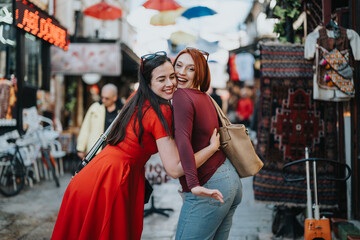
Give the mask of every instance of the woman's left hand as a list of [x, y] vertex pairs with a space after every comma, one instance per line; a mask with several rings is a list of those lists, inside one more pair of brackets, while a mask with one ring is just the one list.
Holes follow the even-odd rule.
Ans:
[[215, 128], [211, 137], [210, 141], [210, 145], [212, 149], [214, 149], [215, 152], [219, 150], [220, 148], [220, 135], [217, 130], [216, 128]]
[[221, 202], [222, 203], [224, 203], [223, 198], [223, 196], [219, 190], [215, 189], [208, 189], [204, 187], [200, 186], [198, 186], [191, 189], [192, 194], [197, 195], [195, 196], [206, 197], [210, 197]]

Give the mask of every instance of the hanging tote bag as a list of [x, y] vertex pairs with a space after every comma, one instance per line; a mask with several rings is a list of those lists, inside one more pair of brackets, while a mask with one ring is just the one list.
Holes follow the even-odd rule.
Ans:
[[213, 102], [217, 112], [221, 125], [220, 130], [219, 128], [221, 150], [222, 149], [226, 156], [231, 162], [235, 168], [240, 178], [243, 178], [255, 175], [260, 171], [263, 166], [263, 162], [259, 158], [254, 149], [251, 141], [248, 134], [248, 131], [243, 124], [232, 124], [212, 97], [209, 96]]

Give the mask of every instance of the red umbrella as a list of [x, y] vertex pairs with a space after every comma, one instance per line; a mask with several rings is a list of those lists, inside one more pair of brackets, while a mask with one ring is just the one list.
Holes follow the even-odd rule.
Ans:
[[152, 9], [160, 11], [164, 11], [175, 10], [182, 7], [176, 1], [172, 0], [149, 0], [143, 4], [144, 7], [148, 9]]
[[85, 9], [83, 13], [87, 16], [90, 16], [98, 19], [105, 20], [114, 20], [122, 17], [122, 9], [119, 8], [108, 4], [105, 2], [100, 2]]

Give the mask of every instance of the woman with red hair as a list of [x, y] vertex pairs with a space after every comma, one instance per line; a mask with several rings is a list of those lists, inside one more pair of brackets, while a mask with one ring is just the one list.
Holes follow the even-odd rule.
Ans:
[[[191, 48], [187, 48], [179, 53], [175, 59], [174, 64], [175, 72], [178, 82], [178, 88], [173, 97], [173, 101], [175, 132], [175, 139], [178, 149], [182, 166], [184, 170], [185, 176], [179, 178], [185, 196], [179, 219], [176, 236], [176, 239], [219, 239], [223, 240], [228, 238], [232, 222], [232, 218], [236, 208], [240, 202], [242, 197], [242, 187], [240, 179], [235, 169], [225, 155], [223, 151], [219, 150], [208, 159], [202, 166], [197, 169], [194, 157], [194, 153], [208, 145], [209, 138], [212, 134], [214, 128], [219, 128], [218, 115], [210, 97], [206, 92], [210, 86], [210, 74], [209, 67], [207, 62], [209, 54], [203, 51]], [[217, 189], [223, 194], [223, 203], [214, 199], [199, 197], [203, 187], [211, 189]]]

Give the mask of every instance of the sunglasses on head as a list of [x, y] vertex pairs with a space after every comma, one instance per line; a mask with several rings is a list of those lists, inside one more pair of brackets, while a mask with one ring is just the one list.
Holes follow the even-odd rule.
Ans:
[[209, 53], [203, 50], [202, 50], [195, 48], [191, 47], [187, 47], [186, 49], [191, 50], [196, 50], [200, 52], [202, 54], [203, 54], [206, 59], [206, 61], [208, 61], [209, 55]]
[[150, 60], [156, 57], [157, 56], [167, 56], [167, 53], [164, 51], [159, 51], [154, 53], [148, 54], [141, 56], [141, 72], [143, 72], [143, 62], [147, 60]]

